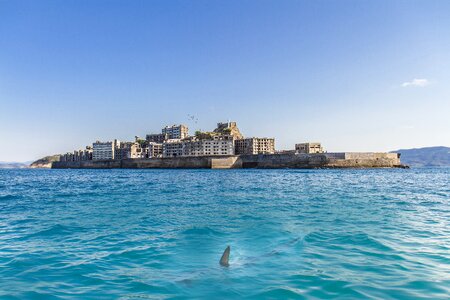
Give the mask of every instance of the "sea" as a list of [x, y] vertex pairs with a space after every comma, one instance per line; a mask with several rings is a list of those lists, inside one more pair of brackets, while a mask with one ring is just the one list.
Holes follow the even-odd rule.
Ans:
[[[450, 299], [450, 168], [409, 169], [279, 170], [242, 169], [238, 170], [158, 170], [154, 169], [80, 170], [60, 170], [26, 169], [0, 170], [0, 299]], [[229, 267], [219, 265], [220, 257], [228, 244], [231, 248]]]

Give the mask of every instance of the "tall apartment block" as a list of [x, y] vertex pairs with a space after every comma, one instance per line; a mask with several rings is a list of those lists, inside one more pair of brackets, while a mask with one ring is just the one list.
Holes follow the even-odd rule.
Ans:
[[147, 134], [146, 137], [146, 141], [150, 143], [152, 142], [155, 143], [162, 143], [169, 139], [168, 134], [158, 133], [156, 134]]
[[162, 134], [167, 134], [167, 138], [170, 139], [183, 139], [187, 137], [188, 137], [188, 127], [184, 125], [173, 125], [171, 126], [167, 126], [163, 128], [162, 129]]
[[163, 144], [161, 143], [149, 142], [148, 145], [148, 158], [155, 158], [162, 157], [163, 153]]
[[131, 158], [130, 157], [131, 147], [133, 143], [134, 142], [121, 142], [119, 146], [119, 147], [116, 148], [115, 151], [114, 159], [118, 160]]
[[163, 143], [163, 154], [162, 152], [163, 157], [178, 157], [183, 156], [183, 142], [179, 139], [169, 139]]
[[72, 153], [69, 153], [71, 152], [61, 155], [60, 156], [60, 161], [83, 161], [92, 160], [92, 151], [93, 153], [92, 147], [88, 146], [86, 146], [86, 149], [82, 150], [76, 150]]
[[199, 156], [222, 155], [234, 155], [234, 147], [233, 136], [229, 135], [215, 135], [208, 139], [193, 139], [189, 141], [185, 141], [183, 144], [183, 156]]
[[274, 138], [247, 138], [235, 140], [235, 154], [271, 154], [275, 153], [275, 142]]
[[117, 140], [112, 141], [114, 142], [104, 142], [96, 141], [93, 145], [92, 150], [93, 148], [92, 159], [95, 160], [105, 160], [114, 159], [115, 157], [115, 149], [119, 147], [121, 143]]

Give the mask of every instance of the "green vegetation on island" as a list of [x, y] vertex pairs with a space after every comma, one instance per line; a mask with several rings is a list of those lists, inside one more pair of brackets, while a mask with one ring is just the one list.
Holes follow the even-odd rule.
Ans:
[[43, 158], [37, 160], [30, 164], [29, 168], [51, 168], [53, 162], [60, 161], [60, 155], [50, 155], [52, 156], [47, 156]]

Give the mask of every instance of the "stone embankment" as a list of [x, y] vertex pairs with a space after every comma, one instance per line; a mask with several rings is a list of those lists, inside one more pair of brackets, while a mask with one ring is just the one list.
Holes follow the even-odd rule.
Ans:
[[280, 168], [306, 169], [321, 168], [386, 168], [403, 167], [400, 162], [400, 156], [396, 153], [336, 153], [314, 154], [290, 154], [272, 154], [250, 155], [220, 156], [185, 157], [142, 159], [108, 160], [96, 161], [88, 161], [66, 162], [57, 161], [53, 162], [51, 167], [56, 169], [77, 168], [90, 168], [101, 169], [124, 168], [136, 169], [153, 168], [187, 168], [210, 169], [251, 168], [273, 169]]

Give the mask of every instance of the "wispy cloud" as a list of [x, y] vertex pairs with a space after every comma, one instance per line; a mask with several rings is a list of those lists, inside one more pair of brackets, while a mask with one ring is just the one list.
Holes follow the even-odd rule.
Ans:
[[416, 87], [425, 87], [429, 85], [430, 83], [428, 79], [412, 79], [414, 80], [402, 83], [402, 87], [411, 87], [409, 86]]

